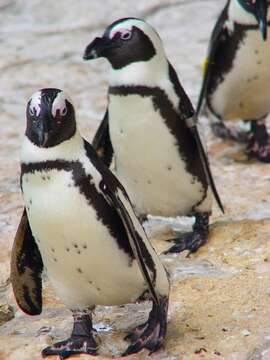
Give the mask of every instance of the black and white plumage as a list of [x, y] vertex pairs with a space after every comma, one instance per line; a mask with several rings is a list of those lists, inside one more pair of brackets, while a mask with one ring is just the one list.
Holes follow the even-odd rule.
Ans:
[[151, 246], [141, 225], [134, 212], [128, 197], [122, 185], [98, 157], [92, 147], [81, 136], [76, 126], [74, 108], [64, 92], [57, 89], [43, 89], [32, 96], [27, 105], [27, 125], [21, 152], [21, 185], [25, 205], [25, 209], [16, 236], [12, 253], [11, 279], [15, 296], [19, 305], [27, 314], [35, 315], [42, 311], [42, 270], [46, 268], [48, 276], [54, 287], [56, 293], [73, 313], [74, 326], [71, 338], [43, 350], [43, 356], [58, 354], [63, 359], [72, 354], [83, 352], [96, 355], [98, 346], [93, 335], [91, 312], [95, 305], [116, 305], [134, 302], [142, 298], [153, 300], [153, 308], [147, 322], [129, 336], [131, 343], [124, 355], [137, 352], [143, 348], [156, 351], [165, 340], [169, 285], [166, 272], [158, 256]]
[[176, 245], [169, 251], [178, 252], [187, 249], [194, 252], [207, 240], [209, 214], [212, 208], [212, 189], [221, 208], [221, 204], [213, 182], [207, 158], [200, 140], [191, 103], [180, 83], [174, 69], [167, 59], [160, 37], [152, 27], [143, 20], [132, 18], [117, 20], [107, 28], [102, 38], [96, 38], [85, 50], [84, 59], [93, 59], [99, 57], [106, 57], [111, 65], [108, 95], [109, 101], [107, 111], [93, 142], [93, 146], [108, 165], [115, 154], [115, 172], [126, 188], [138, 214], [144, 216], [149, 214], [165, 216], [196, 215], [196, 222], [193, 232], [176, 240]]
[[[268, 10], [270, 3], [266, 0], [229, 0], [220, 15], [211, 36], [205, 70], [203, 83], [198, 103], [197, 112], [198, 114], [204, 104], [208, 113], [213, 114], [216, 120], [213, 124], [213, 129], [218, 136], [248, 142], [247, 149], [247, 154], [264, 162], [270, 162], [270, 140], [265, 123], [265, 119], [270, 109], [270, 70], [269, 66], [270, 48], [270, 41], [267, 35], [269, 28], [270, 14]], [[234, 120], [239, 119], [252, 122], [250, 134], [232, 132], [224, 125], [224, 121]]]

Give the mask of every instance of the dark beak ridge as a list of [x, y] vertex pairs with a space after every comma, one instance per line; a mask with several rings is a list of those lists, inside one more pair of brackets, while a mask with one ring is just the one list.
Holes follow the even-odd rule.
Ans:
[[86, 60], [96, 59], [96, 58], [100, 57], [100, 54], [104, 47], [103, 43], [103, 39], [99, 37], [97, 37], [87, 46], [84, 52], [83, 59]]
[[84, 52], [83, 59], [86, 60], [90, 60], [95, 59], [101, 57], [106, 57], [106, 50], [117, 47], [118, 45], [116, 41], [103, 37], [102, 38], [98, 37], [97, 37], [87, 46]]
[[48, 141], [49, 137], [49, 132], [48, 132], [46, 124], [45, 125], [43, 121], [40, 121], [37, 128], [33, 131], [36, 133], [36, 137], [38, 145], [42, 147], [45, 147]]
[[256, 15], [259, 26], [260, 31], [262, 35], [264, 41], [268, 40], [267, 39], [267, 18], [268, 8], [268, 4], [266, 0], [261, 0], [257, 1], [257, 8]]

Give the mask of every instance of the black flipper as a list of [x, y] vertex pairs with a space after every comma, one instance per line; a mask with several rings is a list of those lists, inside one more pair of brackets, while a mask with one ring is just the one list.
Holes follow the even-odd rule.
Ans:
[[203, 102], [206, 96], [208, 89], [209, 82], [211, 78], [212, 69], [214, 64], [216, 52], [218, 51], [218, 47], [222, 38], [222, 37], [226, 38], [228, 33], [226, 28], [224, 25], [228, 17], [227, 14], [228, 12], [229, 0], [220, 15], [214, 28], [210, 39], [207, 58], [206, 59], [204, 65], [203, 81], [200, 93], [196, 110], [197, 117], [202, 107]]
[[43, 269], [43, 264], [40, 252], [31, 231], [27, 215], [25, 208], [15, 237], [11, 255], [11, 274], [10, 276], [15, 298], [20, 308], [26, 313], [30, 315], [37, 315], [41, 313], [42, 309], [42, 279], [41, 277]]
[[107, 166], [110, 167], [112, 161], [113, 155], [113, 149], [112, 144], [110, 138], [109, 130], [108, 115], [108, 110], [107, 110], [101, 123], [96, 133], [92, 142], [92, 145], [95, 151], [96, 151], [98, 155]]
[[93, 164], [103, 176], [106, 180], [106, 184], [103, 179], [100, 183], [100, 188], [108, 202], [114, 206], [118, 213], [126, 229], [132, 250], [137, 261], [143, 277], [147, 285], [150, 294], [155, 304], [159, 305], [159, 297], [155, 290], [149, 269], [146, 263], [145, 254], [146, 248], [143, 244], [150, 243], [140, 222], [135, 214], [129, 198], [123, 186], [113, 174], [97, 156], [90, 145], [85, 142], [87, 147], [87, 152], [90, 157]]
[[196, 125], [194, 125], [190, 127], [190, 128], [196, 141], [201, 159], [201, 160], [203, 164], [207, 179], [210, 185], [216, 201], [219, 207], [223, 214], [225, 213], [223, 205], [215, 185], [212, 174], [210, 168], [208, 158], [206, 154], [200, 138], [200, 136]]
[[[179, 107], [180, 117], [179, 121], [185, 121], [187, 127], [189, 128], [193, 138], [195, 141], [203, 167], [206, 178], [211, 188], [217, 203], [223, 213], [224, 213], [224, 209], [221, 200], [219, 196], [213, 179], [209, 164], [208, 158], [205, 151], [201, 141], [199, 133], [197, 127], [197, 118], [194, 112], [193, 107], [187, 95], [181, 85], [177, 75], [174, 69], [170, 63], [169, 65], [169, 75], [172, 82], [174, 86], [175, 91], [179, 98]], [[179, 137], [182, 135], [180, 133]]]
[[142, 242], [148, 241], [146, 235], [142, 226], [136, 216], [130, 201], [126, 192], [123, 187], [119, 183], [116, 188], [112, 188], [104, 183], [101, 186], [103, 192], [108, 199], [108, 201], [114, 205], [126, 228], [131, 247], [140, 269], [143, 277], [147, 285], [150, 294], [151, 294], [153, 301], [156, 305], [159, 305], [159, 298], [154, 288], [152, 279], [146, 264], [143, 254], [143, 250], [141, 247]]

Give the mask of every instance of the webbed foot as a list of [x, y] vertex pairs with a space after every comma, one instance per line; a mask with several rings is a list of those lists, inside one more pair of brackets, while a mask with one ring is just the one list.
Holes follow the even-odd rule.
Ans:
[[132, 330], [125, 338], [125, 340], [132, 342], [122, 355], [122, 356], [126, 356], [137, 353], [143, 349], [148, 349], [151, 354], [158, 350], [162, 346], [166, 334], [167, 326], [167, 321], [168, 299], [164, 297], [160, 299], [160, 304], [159, 306], [153, 303], [153, 307], [149, 315], [148, 321]]
[[215, 122], [211, 124], [212, 132], [213, 130], [214, 135], [222, 139], [226, 140], [226, 139], [235, 141], [240, 143], [244, 143], [248, 142], [249, 136], [249, 132], [232, 130], [225, 126], [225, 124], [221, 121], [217, 122]]
[[97, 355], [98, 346], [94, 337], [95, 330], [93, 329], [92, 324], [91, 316], [88, 311], [73, 311], [74, 324], [72, 334], [70, 338], [66, 340], [56, 343], [54, 345], [46, 347], [42, 352], [42, 356], [45, 357], [52, 355], [58, 355], [60, 360], [65, 359], [75, 354], [80, 354], [82, 353], [92, 355]]
[[83, 354], [81, 353], [92, 355], [97, 355], [97, 351], [98, 347], [93, 338], [86, 337], [80, 336], [77, 337], [72, 335], [69, 339], [56, 343], [53, 345], [46, 348], [42, 351], [42, 356], [45, 357], [52, 355], [59, 355], [60, 360], [65, 359], [72, 355], [77, 354]]
[[185, 233], [178, 237], [168, 240], [174, 242], [173, 246], [164, 252], [164, 254], [175, 253], [179, 253], [188, 250], [190, 254], [195, 252], [203, 245], [207, 242], [209, 222], [209, 213], [195, 213], [195, 223], [193, 227], [193, 231], [191, 232]]
[[269, 135], [266, 126], [264, 118], [263, 120], [252, 121], [251, 134], [251, 135], [246, 151], [248, 157], [250, 158], [254, 158], [262, 162], [266, 163], [270, 163], [270, 133]]

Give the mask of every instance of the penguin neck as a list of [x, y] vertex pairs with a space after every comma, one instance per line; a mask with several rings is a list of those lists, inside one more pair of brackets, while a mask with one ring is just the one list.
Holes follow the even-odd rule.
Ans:
[[158, 86], [168, 77], [168, 62], [164, 53], [164, 51], [161, 51], [147, 62], [141, 61], [135, 62], [128, 65], [120, 69], [115, 69], [111, 68], [110, 74], [109, 81], [110, 86], [136, 86], [140, 85], [153, 87]]
[[39, 147], [30, 141], [28, 137], [24, 135], [21, 151], [21, 163], [26, 163], [42, 162], [54, 160], [58, 160], [75, 161], [79, 159], [82, 154], [84, 154], [84, 144], [83, 139], [79, 132], [77, 128], [73, 136], [69, 139], [55, 146], [47, 148], [43, 148]]

